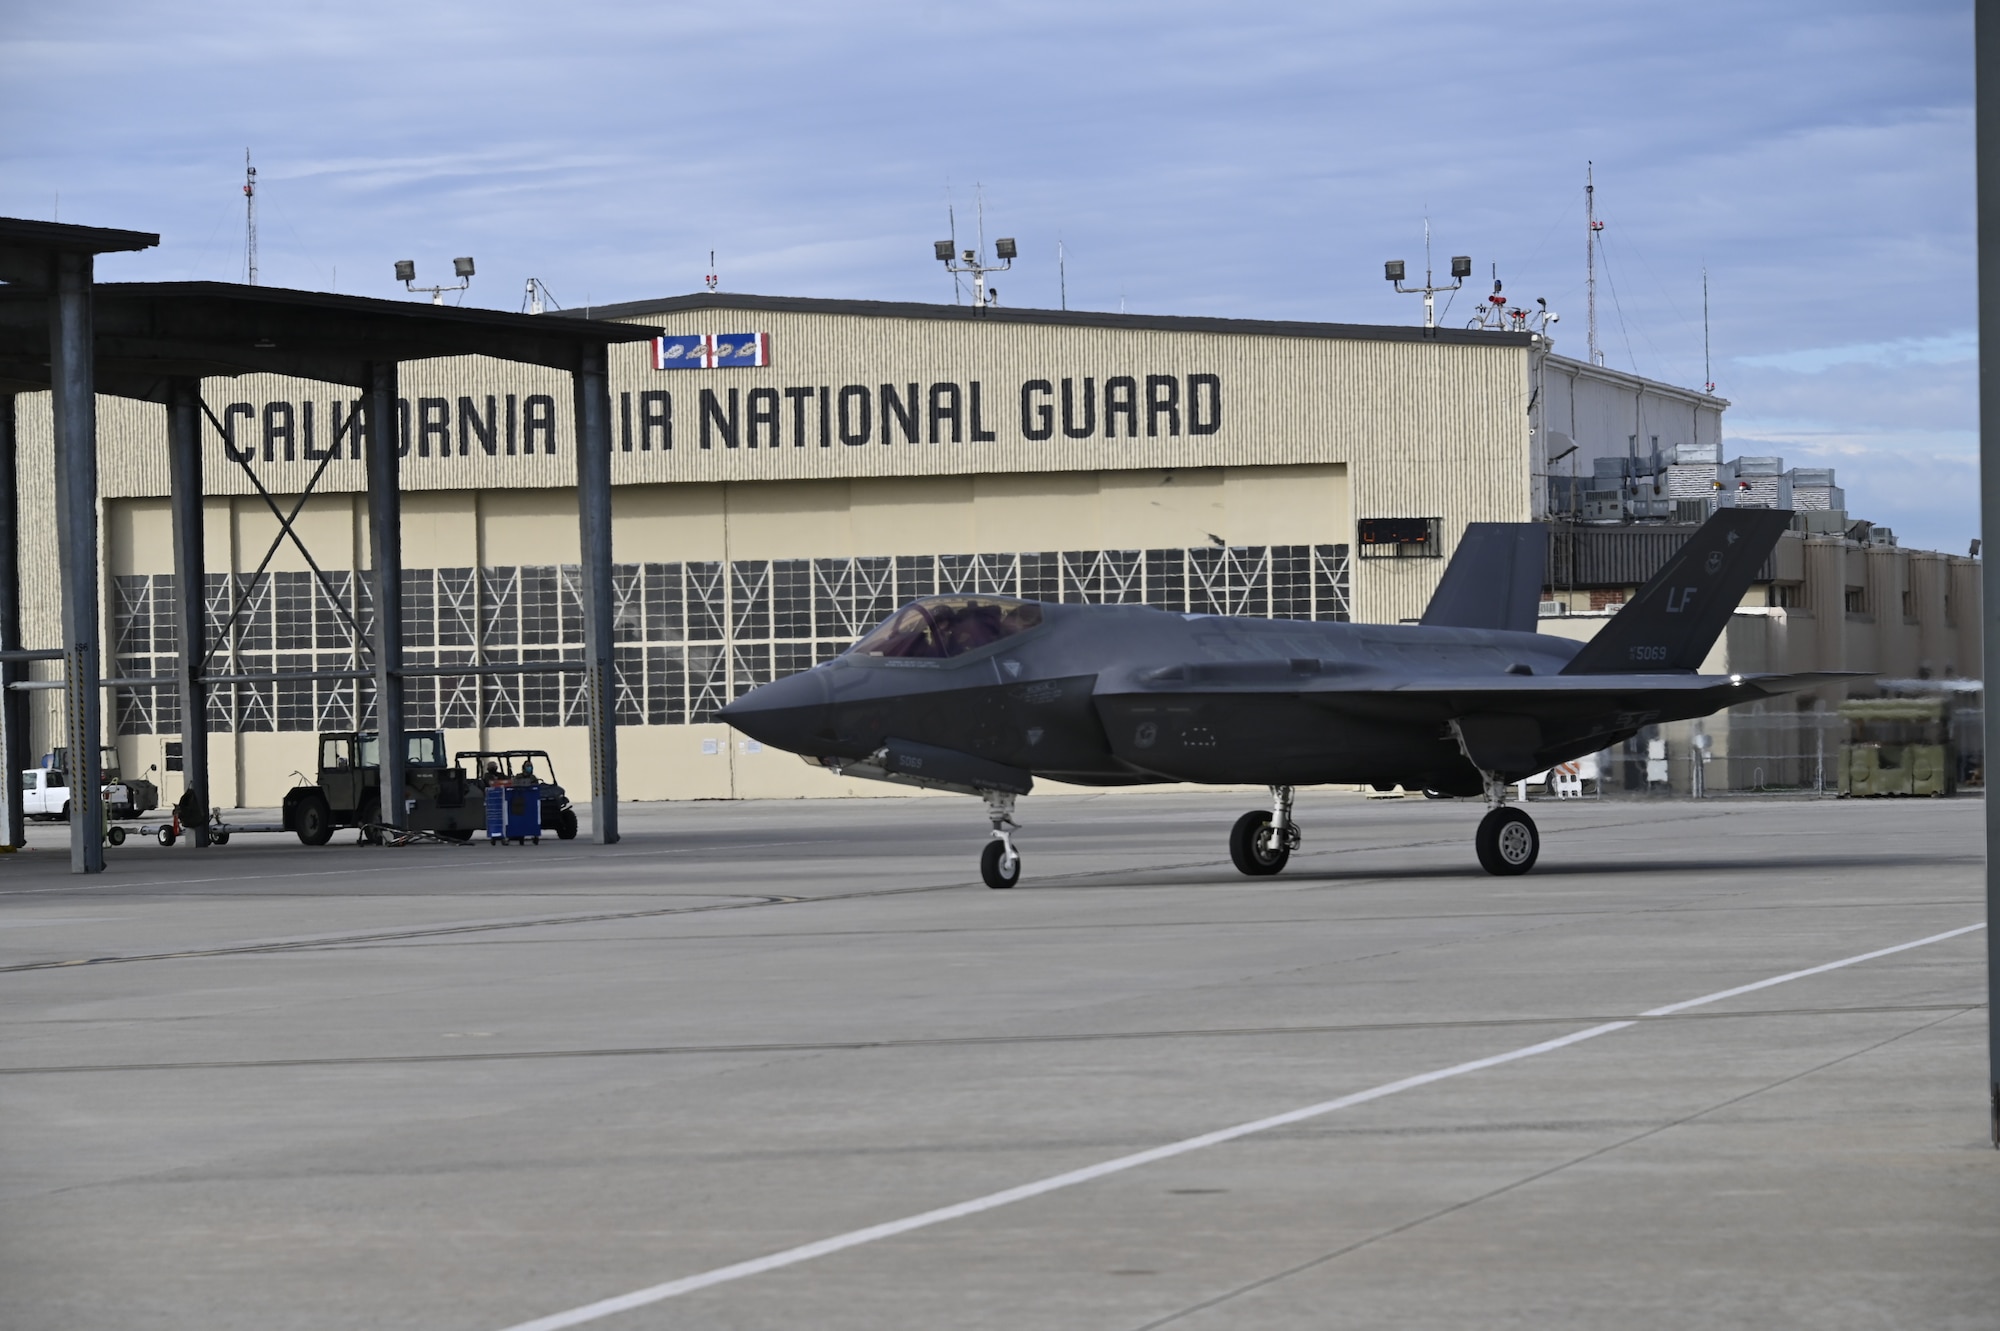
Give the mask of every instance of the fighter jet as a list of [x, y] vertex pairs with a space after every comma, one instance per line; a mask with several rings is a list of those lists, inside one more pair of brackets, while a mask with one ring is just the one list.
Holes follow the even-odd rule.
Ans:
[[1471, 523], [1421, 621], [1402, 625], [1294, 621], [1177, 613], [1133, 605], [1055, 604], [981, 593], [927, 596], [902, 607], [838, 658], [755, 689], [721, 711], [728, 723], [761, 742], [795, 752], [837, 774], [975, 795], [985, 801], [992, 831], [980, 863], [988, 887], [1013, 888], [1021, 873], [1014, 805], [1039, 777], [1101, 788], [1173, 782], [1268, 785], [1272, 802], [1237, 818], [1227, 841], [1234, 866], [1247, 876], [1278, 874], [1301, 843], [1293, 796], [1299, 785], [1351, 784], [1483, 797], [1488, 808], [1473, 837], [1479, 863], [1493, 875], [1525, 874], [1537, 862], [1541, 838], [1531, 817], [1508, 799], [1512, 782], [1621, 742], [1647, 725], [1695, 717], [1826, 682], [1852, 672], [1702, 676], [1699, 667], [1792, 517], [1784, 510], [1720, 509], [1589, 643], [1535, 633], [1547, 558], [1547, 529], [1537, 524]]

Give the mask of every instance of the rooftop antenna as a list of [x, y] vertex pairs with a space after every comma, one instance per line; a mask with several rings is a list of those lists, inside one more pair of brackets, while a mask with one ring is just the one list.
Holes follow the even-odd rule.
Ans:
[[258, 258], [256, 204], [256, 168], [251, 163], [251, 151], [246, 146], [245, 157], [245, 182], [242, 188], [246, 199], [246, 280], [248, 285], [258, 285]]
[[1594, 215], [1594, 163], [1587, 161], [1586, 188], [1587, 256], [1587, 337], [1589, 362], [1595, 365], [1604, 365], [1604, 355], [1599, 346], [1596, 297], [1595, 256], [1598, 236], [1604, 225]]
[[1067, 307], [1066, 296], [1066, 257], [1062, 240], [1058, 240], [1060, 309], [1066, 311]]
[[719, 276], [716, 271], [716, 252], [711, 249], [709, 260], [709, 270], [704, 279], [706, 289], [711, 293], [715, 292], [719, 285]]
[[535, 277], [531, 277], [527, 279], [523, 308], [524, 312], [531, 314], [542, 314], [550, 305], [558, 309], [562, 308], [549, 291], [545, 283]]
[[1440, 286], [1434, 282], [1431, 264], [1431, 234], [1427, 216], [1424, 223], [1426, 255], [1426, 280], [1422, 287], [1406, 287], [1402, 284], [1406, 274], [1406, 266], [1403, 260], [1386, 261], [1384, 265], [1384, 277], [1394, 285], [1396, 291], [1405, 294], [1422, 294], [1424, 301], [1424, 325], [1428, 330], [1436, 326], [1434, 296], [1439, 291], [1449, 292], [1458, 290], [1471, 272], [1471, 258], [1462, 254], [1451, 258], [1451, 274], [1454, 280], [1450, 286]]
[[1712, 378], [1712, 370], [1710, 352], [1710, 332], [1708, 276], [1704, 262], [1702, 269], [1703, 294], [1704, 370], [1705, 391], [1712, 396], [1715, 392], [1716, 385]]

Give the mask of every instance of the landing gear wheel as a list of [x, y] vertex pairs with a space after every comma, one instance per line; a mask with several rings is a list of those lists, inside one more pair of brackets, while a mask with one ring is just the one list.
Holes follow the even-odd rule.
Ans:
[[578, 834], [578, 820], [574, 809], [564, 809], [559, 812], [553, 826], [555, 833], [559, 839], [565, 841], [574, 840]]
[[121, 846], [126, 838], [126, 830], [121, 827], [114, 826], [107, 829], [106, 834], [106, 840], [112, 846]]
[[988, 887], [996, 890], [1013, 888], [1020, 879], [1021, 858], [1017, 852], [1009, 856], [1009, 847], [996, 839], [986, 845], [981, 854], [981, 877]]
[[1491, 874], [1505, 876], [1525, 874], [1533, 867], [1539, 855], [1539, 833], [1533, 820], [1521, 809], [1502, 805], [1488, 813], [1478, 827], [1475, 843], [1480, 864]]
[[296, 833], [301, 844], [312, 846], [323, 846], [329, 841], [334, 830], [330, 810], [324, 798], [317, 796], [308, 796], [300, 801], [295, 814]]
[[214, 846], [224, 846], [228, 844], [231, 835], [225, 831], [217, 831], [210, 834], [210, 844]]
[[155, 835], [159, 845], [163, 847], [171, 847], [176, 843], [177, 837], [171, 824], [164, 824], [158, 828]]
[[1268, 876], [1277, 874], [1285, 868], [1291, 852], [1274, 834], [1272, 813], [1268, 810], [1256, 810], [1244, 814], [1235, 823], [1230, 833], [1229, 844], [1231, 860], [1239, 871], [1248, 876]]

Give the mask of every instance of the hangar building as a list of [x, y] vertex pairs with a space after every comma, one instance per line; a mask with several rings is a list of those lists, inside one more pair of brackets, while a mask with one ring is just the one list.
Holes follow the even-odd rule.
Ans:
[[[1719, 446], [1723, 400], [1556, 356], [1540, 334], [797, 299], [711, 293], [595, 308], [589, 315], [662, 326], [661, 341], [611, 349], [622, 795], [638, 799], [869, 793], [735, 736], [714, 713], [746, 688], [835, 654], [903, 600], [940, 589], [999, 590], [1042, 599], [1140, 602], [1183, 611], [1387, 621], [1419, 615], [1467, 521], [1544, 518], [1607, 458]], [[574, 426], [560, 373], [460, 357], [404, 364], [401, 415], [406, 652], [413, 665], [562, 660], [580, 654]], [[359, 401], [321, 382], [252, 376], [205, 381], [208, 595], [218, 665], [237, 673], [358, 667], [348, 614], [365, 623], [368, 555]], [[148, 679], [171, 674], [174, 643], [165, 409], [103, 396], [99, 427], [107, 674]], [[368, 681], [324, 680], [220, 686], [211, 701], [213, 799], [222, 806], [270, 805], [314, 759], [313, 732], [370, 725]], [[547, 747], [572, 787], [587, 770], [579, 679], [548, 675], [409, 678], [409, 724], [445, 727], [451, 748]], [[24, 570], [53, 570], [52, 484], [47, 394], [18, 399]], [[128, 774], [159, 768], [168, 801], [180, 722], [171, 688], [116, 689], [106, 710]], [[257, 487], [282, 497], [308, 494], [296, 526], [348, 606], [339, 611], [289, 545], [257, 569], [278, 528]], [[58, 641], [53, 575], [28, 586], [24, 631], [30, 644]], [[35, 752], [64, 742], [51, 694], [35, 696]], [[231, 625], [231, 579], [252, 598]]]

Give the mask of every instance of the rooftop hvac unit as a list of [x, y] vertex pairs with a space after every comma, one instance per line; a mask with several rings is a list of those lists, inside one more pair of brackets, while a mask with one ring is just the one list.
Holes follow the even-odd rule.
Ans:
[[1699, 524], [1706, 521], [1710, 515], [1711, 501], [1707, 496], [1688, 498], [1677, 498], [1673, 500], [1672, 520], [1678, 524]]
[[1784, 463], [1782, 457], [1740, 457], [1734, 461], [1734, 469], [1739, 476], [1750, 477], [1778, 477], [1784, 474]]
[[1679, 464], [1719, 464], [1721, 460], [1721, 444], [1678, 444], [1667, 450], [1667, 462]]
[[1794, 486], [1832, 487], [1836, 484], [1834, 468], [1812, 468], [1798, 467], [1792, 469], [1789, 474]]
[[1587, 523], [1623, 522], [1626, 518], [1624, 491], [1613, 489], [1599, 489], [1583, 491], [1582, 520]]

